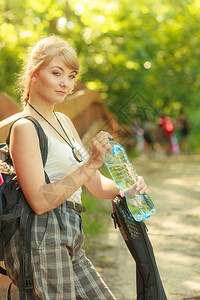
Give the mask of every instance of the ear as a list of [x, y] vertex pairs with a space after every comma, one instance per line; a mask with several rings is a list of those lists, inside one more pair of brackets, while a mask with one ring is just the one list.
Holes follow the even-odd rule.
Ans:
[[32, 67], [29, 67], [29, 72], [30, 80], [33, 82], [37, 81], [36, 80], [36, 71], [35, 73]]
[[34, 74], [32, 77], [32, 81], [35, 82], [36, 82], [36, 78]]

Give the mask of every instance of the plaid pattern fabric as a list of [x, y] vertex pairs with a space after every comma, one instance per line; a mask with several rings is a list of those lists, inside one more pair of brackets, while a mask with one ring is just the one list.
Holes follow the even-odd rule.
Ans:
[[[98, 300], [112, 300], [116, 299], [105, 284], [100, 276], [91, 263], [86, 257], [82, 247], [84, 240], [84, 235], [82, 227], [82, 220], [81, 215], [72, 209], [68, 208], [64, 204], [59, 207], [62, 220], [66, 227], [66, 230], [61, 230], [53, 210], [41, 216], [36, 216], [33, 224], [32, 233], [32, 248], [31, 252], [32, 258], [32, 266], [34, 282], [34, 299], [55, 300]], [[14, 284], [19, 285], [19, 230], [15, 234], [11, 239], [5, 250], [5, 262], [8, 273]]]

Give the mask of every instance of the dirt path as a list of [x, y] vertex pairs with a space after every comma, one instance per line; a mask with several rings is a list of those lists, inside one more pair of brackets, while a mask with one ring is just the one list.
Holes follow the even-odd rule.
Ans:
[[[143, 175], [148, 185], [150, 191], [150, 195], [156, 206], [156, 214], [146, 222], [149, 230], [149, 236], [152, 243], [161, 277], [167, 294], [168, 300], [200, 299], [200, 156], [174, 157], [154, 159], [136, 158], [135, 165], [139, 173]], [[124, 242], [121, 237], [119, 231], [114, 229], [113, 225], [110, 221], [110, 226], [108, 234], [101, 241], [103, 245], [108, 244], [107, 249], [97, 251], [93, 260], [97, 262], [98, 268], [104, 279], [115, 295], [118, 300], [131, 300], [136, 299], [135, 274], [135, 264], [126, 247]]]

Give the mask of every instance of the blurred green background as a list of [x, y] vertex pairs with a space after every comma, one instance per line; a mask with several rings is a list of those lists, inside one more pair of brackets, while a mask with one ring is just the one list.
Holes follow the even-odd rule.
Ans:
[[62, 36], [77, 49], [81, 64], [82, 81], [91, 89], [99, 90], [106, 104], [116, 115], [121, 124], [129, 122], [130, 118], [122, 117], [119, 113], [123, 104], [123, 115], [134, 114], [134, 100], [143, 102], [143, 109], [149, 109], [154, 118], [162, 112], [174, 118], [178, 116], [180, 108], [183, 107], [186, 114], [190, 120], [192, 129], [190, 136], [190, 143], [192, 152], [200, 152], [200, 112], [199, 108], [200, 96], [200, 0], [162, 0], [158, 1], [150, 0], [103, 0], [99, 1], [91, 0], [0, 0], [0, 69], [1, 73], [0, 82], [0, 91], [8, 93], [14, 100], [19, 101], [19, 97], [14, 89], [15, 75], [19, 70], [23, 59], [28, 47], [33, 45], [40, 37], [53, 33]]

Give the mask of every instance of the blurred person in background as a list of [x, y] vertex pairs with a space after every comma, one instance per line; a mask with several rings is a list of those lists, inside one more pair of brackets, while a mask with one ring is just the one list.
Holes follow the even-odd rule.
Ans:
[[142, 126], [144, 131], [144, 153], [147, 155], [151, 156], [153, 154], [154, 150], [155, 135], [155, 131], [156, 127], [153, 121], [152, 122], [152, 118], [149, 114], [145, 119]]
[[174, 134], [174, 126], [170, 117], [163, 114], [158, 118], [158, 125], [160, 128], [162, 133], [162, 137], [161, 142], [163, 143], [166, 155], [168, 156], [172, 154], [172, 148], [171, 139]]
[[185, 113], [183, 108], [181, 108], [180, 111], [179, 116], [176, 121], [176, 127], [177, 133], [179, 140], [181, 153], [186, 154], [188, 154], [190, 151], [190, 146], [188, 138], [191, 128], [191, 124]]
[[134, 121], [133, 130], [133, 134], [135, 138], [136, 136], [136, 150], [137, 150], [139, 154], [144, 154], [144, 131], [142, 127], [141, 128], [141, 123], [139, 118], [136, 118]]

